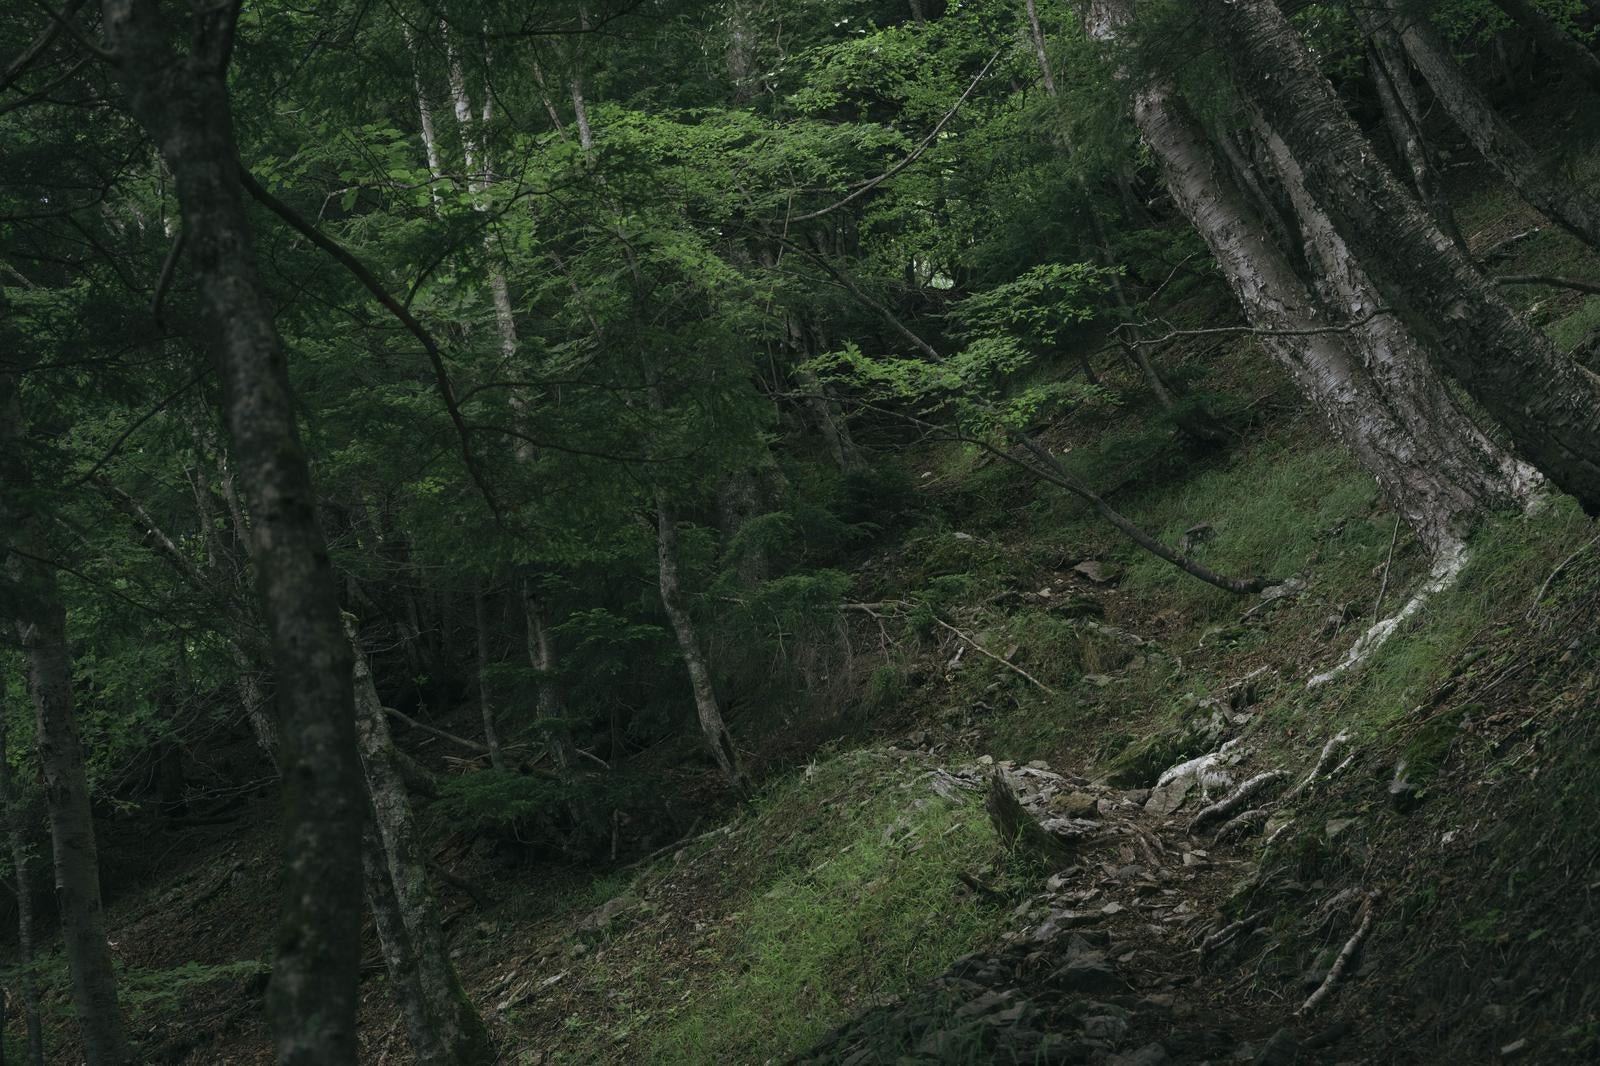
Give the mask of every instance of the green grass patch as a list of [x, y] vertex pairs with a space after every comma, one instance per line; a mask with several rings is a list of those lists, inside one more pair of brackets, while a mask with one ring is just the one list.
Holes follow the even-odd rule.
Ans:
[[883, 767], [877, 772], [889, 775], [874, 793], [851, 793], [819, 812], [816, 804], [860, 759], [844, 757], [808, 776], [799, 775], [767, 799], [762, 835], [814, 824], [812, 814], [824, 815], [798, 863], [792, 854], [773, 861], [770, 876], [753, 885], [719, 951], [724, 955], [711, 985], [685, 1001], [674, 1018], [647, 1042], [644, 1058], [652, 1063], [761, 1062], [803, 1049], [846, 1016], [906, 991], [994, 935], [1005, 913], [956, 889], [955, 872], [979, 867], [994, 857], [997, 843], [976, 797], [957, 805], [937, 796], [911, 772]]
[[1556, 346], [1565, 351], [1571, 351], [1593, 331], [1600, 328], [1600, 297], [1590, 295], [1578, 310], [1547, 327], [1547, 333]]
[[[1323, 567], [1333, 564], [1348, 574], [1381, 562], [1389, 539], [1389, 527], [1367, 521], [1379, 496], [1375, 483], [1336, 447], [1307, 447], [1305, 440], [1292, 437], [1264, 441], [1239, 455], [1232, 463], [1205, 471], [1133, 508], [1132, 517], [1169, 544], [1178, 545], [1186, 530], [1203, 522], [1213, 527], [1211, 537], [1193, 549], [1192, 555], [1210, 568], [1231, 575], [1261, 575], [1282, 579], [1302, 572], [1316, 551]], [[1238, 598], [1199, 582], [1161, 559], [1129, 548], [1124, 589], [1136, 596], [1168, 602], [1192, 617], [1209, 617], [1238, 609]]]

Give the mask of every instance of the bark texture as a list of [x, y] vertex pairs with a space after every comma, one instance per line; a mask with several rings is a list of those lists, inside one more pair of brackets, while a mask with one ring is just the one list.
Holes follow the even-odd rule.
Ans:
[[252, 543], [259, 595], [270, 638], [282, 734], [285, 860], [284, 897], [269, 1000], [279, 1063], [345, 1065], [355, 1060], [361, 882], [359, 852], [363, 817], [352, 707], [350, 650], [340, 620], [334, 577], [319, 524], [306, 456], [298, 435], [284, 357], [257, 267], [250, 224], [244, 208], [226, 78], [232, 44], [234, 5], [196, 10], [190, 50], [179, 55], [159, 5], [131, 0], [102, 0], [102, 24], [131, 113], [150, 135], [175, 179], [187, 247], [203, 316], [213, 335], [232, 453], [253, 511]]
[[[1374, 289], [1306, 188], [1297, 166], [1263, 122], [1259, 131], [1288, 200], [1286, 221], [1304, 258], [1290, 257], [1252, 197], [1232, 176], [1214, 145], [1168, 81], [1150, 75], [1133, 87], [1133, 115], [1176, 201], [1210, 248], [1252, 324], [1266, 332], [1260, 340], [1431, 551], [1450, 549], [1487, 510], [1517, 506], [1522, 496], [1514, 464], [1464, 415], [1401, 323], [1381, 313]], [[1095, 38], [1111, 40], [1132, 16], [1128, 0], [1095, 0], [1088, 27]]]
[[494, 707], [490, 695], [489, 677], [491, 664], [489, 649], [489, 630], [484, 592], [481, 583], [474, 587], [473, 600], [476, 635], [476, 653], [477, 683], [485, 740], [490, 756], [491, 764], [494, 769], [503, 770], [506, 766], [495, 721]]
[[[388, 879], [388, 889], [405, 931], [405, 942], [384, 950], [398, 959], [408, 952], [434, 1037], [445, 1055], [439, 1062], [462, 1066], [494, 1061], [495, 1055], [486, 1027], [464, 990], [453, 967], [439, 909], [427, 883], [425, 849], [406, 793], [405, 774], [352, 619], [345, 617], [353, 657], [357, 733], [374, 824]], [[381, 877], [375, 880], [368, 861], [368, 894], [376, 917], [386, 891]], [[421, 1058], [426, 1048], [413, 1047]]]
[[89, 1066], [121, 1066], [132, 1061], [123, 1027], [101, 900], [97, 848], [71, 683], [71, 654], [66, 631], [66, 615], [54, 569], [47, 563], [37, 515], [29, 508], [35, 481], [28, 461], [18, 374], [0, 374], [0, 531], [6, 608], [22, 648], [36, 723], [36, 744], [43, 776], [44, 803], [50, 827], [56, 892], [73, 1006]]
[[1372, 279], [1387, 312], [1395, 314], [1425, 343], [1430, 357], [1505, 427], [1524, 456], [1554, 483], [1576, 497], [1590, 511], [1600, 510], [1600, 378], [1582, 369], [1519, 316], [1392, 177], [1363, 138], [1300, 37], [1271, 0], [1195, 0], [1200, 14], [1208, 18], [1242, 92], [1258, 106], [1300, 165], [1306, 186]]
[[1486, 161], [1496, 169], [1524, 200], [1552, 221], [1592, 247], [1600, 250], [1600, 201], [1555, 172], [1498, 113], [1451, 55], [1448, 46], [1422, 10], [1397, 0], [1381, 0], [1390, 23], [1399, 35], [1407, 54], [1433, 90], [1434, 96]]
[[[38, 865], [33, 839], [37, 817], [27, 787], [18, 787], [9, 758], [7, 730], [0, 722], [0, 806], [8, 838], [15, 877], [18, 915], [17, 987], [23, 1010], [26, 1044], [23, 1061], [28, 1066], [45, 1066], [38, 983], [34, 967], [35, 953], [42, 940], [34, 904], [40, 886]], [[0, 707], [4, 706], [5, 678], [0, 673]]]
[[1407, 169], [1412, 185], [1420, 200], [1443, 232], [1462, 248], [1466, 247], [1451, 206], [1443, 192], [1436, 161], [1427, 143], [1422, 126], [1423, 113], [1402, 48], [1392, 29], [1378, 22], [1362, 9], [1357, 11], [1357, 19], [1368, 42], [1368, 65], [1388, 133], [1397, 153]]
[[391, 989], [406, 1029], [407, 1037], [418, 1066], [443, 1066], [452, 1062], [435, 1025], [421, 981], [415, 953], [394, 889], [384, 853], [373, 824], [363, 833], [362, 856], [367, 897]]

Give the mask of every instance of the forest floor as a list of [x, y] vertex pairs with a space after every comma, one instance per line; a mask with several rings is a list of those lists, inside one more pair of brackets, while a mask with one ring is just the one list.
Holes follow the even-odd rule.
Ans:
[[[1314, 689], [1306, 681], [1339, 660], [1371, 622], [1398, 609], [1427, 577], [1421, 551], [1248, 343], [1202, 337], [1163, 358], [1218, 397], [1241, 439], [1216, 453], [1193, 452], [1121, 381], [1126, 403], [1082, 412], [1046, 433], [1052, 449], [1140, 522], [1219, 570], [1281, 578], [1276, 595], [1239, 601], [1133, 552], [1078, 505], [981, 452], [950, 445], [912, 468], [916, 515], [862, 555], [850, 595], [857, 603], [923, 605], [854, 611], [851, 631], [866, 683], [816, 732], [832, 741], [770, 766], [751, 804], [711, 806], [675, 845], [590, 868], [503, 861], [498, 849], [461, 832], [443, 833], [437, 857], [457, 963], [510, 1063], [1011, 1062], [1550, 1062], [1600, 1060], [1600, 717], [1595, 698], [1600, 580], [1593, 526], [1564, 502], [1499, 520], [1475, 538], [1465, 571], [1357, 669]], [[269, 791], [244, 795], [217, 825], [153, 826], [138, 848], [145, 875], [113, 893], [110, 918], [145, 1062], [269, 1062], [258, 1006], [276, 893]], [[1462, 215], [1474, 247], [1507, 273], [1596, 273], [1563, 236], [1536, 228], [1521, 206], [1486, 191]], [[998, 769], [1036, 820], [1052, 820], [1071, 845], [1053, 858], [1006, 846], [984, 806]], [[1267, 770], [1285, 777], [1250, 805], [1265, 812], [1228, 842], [1190, 824], [1205, 800]], [[368, 947], [363, 1062], [409, 1062], [374, 946]], [[1536, 320], [1569, 349], [1600, 326], [1600, 299], [1538, 289], [1521, 295]], [[1177, 325], [1226, 322], [1230, 305], [1212, 285], [1168, 314]], [[1223, 759], [1182, 787], [1157, 788], [1168, 768], [1229, 746]], [[1312, 787], [1289, 797], [1338, 735], [1346, 737]], [[664, 789], [680, 795], [710, 779], [698, 765]], [[766, 723], [755, 714], [734, 726], [751, 743]], [[1337, 966], [1326, 999], [1296, 1014]], [[1342, 966], [1338, 955], [1371, 918]]]

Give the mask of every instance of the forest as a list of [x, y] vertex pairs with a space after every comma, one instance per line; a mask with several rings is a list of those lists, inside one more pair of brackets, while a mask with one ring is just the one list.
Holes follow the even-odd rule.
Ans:
[[175, 1064], [1187, 1064], [1600, 1062], [1600, 334], [1600, 1], [1521, 0], [15, 0], [0, 9], [0, 1066]]

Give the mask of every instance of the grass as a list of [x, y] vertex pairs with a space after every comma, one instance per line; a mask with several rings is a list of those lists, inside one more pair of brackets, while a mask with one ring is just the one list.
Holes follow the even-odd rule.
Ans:
[[[1152, 496], [1133, 509], [1133, 518], [1171, 545], [1179, 543], [1187, 529], [1204, 522], [1213, 527], [1212, 537], [1193, 550], [1194, 558], [1213, 569], [1232, 575], [1263, 575], [1279, 579], [1302, 573], [1315, 556], [1323, 569], [1335, 569], [1329, 580], [1337, 584], [1381, 561], [1391, 533], [1387, 523], [1370, 521], [1379, 496], [1375, 484], [1336, 448], [1309, 446], [1304, 434], [1264, 440], [1224, 466], [1211, 468], [1183, 482], [1176, 490]], [[1168, 603], [1191, 617], [1204, 618], [1236, 610], [1238, 598], [1201, 583], [1162, 560], [1130, 549], [1124, 590], [1133, 596]]]
[[[696, 845], [681, 862], [664, 862], [643, 875], [630, 891], [655, 903], [633, 927], [599, 943], [584, 967], [582, 997], [565, 1016], [556, 1062], [637, 1061], [660, 1064], [770, 1061], [804, 1050], [828, 1029], [858, 1012], [910, 990], [963, 955], [992, 940], [1010, 911], [964, 891], [954, 875], [963, 869], [996, 881], [992, 868], [1001, 853], [978, 796], [956, 804], [931, 791], [920, 760], [901, 762], [870, 750], [826, 757], [773, 783], [727, 834]], [[655, 924], [683, 913], [692, 901], [696, 934]], [[591, 894], [597, 899], [617, 889], [609, 885]]]

